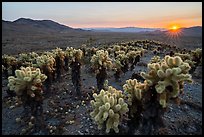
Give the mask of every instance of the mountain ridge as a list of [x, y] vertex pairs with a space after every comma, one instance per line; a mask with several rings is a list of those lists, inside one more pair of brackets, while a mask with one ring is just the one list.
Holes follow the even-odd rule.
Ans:
[[[118, 27], [120, 28], [107, 27], [95, 28], [97, 27], [89, 28], [73, 28], [59, 23], [55, 21], [49, 20], [36, 20], [28, 18], [20, 18], [13, 21], [8, 21], [2, 20], [2, 28], [4, 32], [10, 32], [15, 33], [13, 32], [24, 33], [39, 33], [44, 34], [52, 32], [58, 32], [62, 33], [71, 32], [80, 32], [84, 31], [91, 32], [89, 31], [96, 32], [115, 32], [134, 33], [142, 33], [161, 34], [166, 32], [169, 30], [162, 28], [153, 28], [135, 27], [131, 26], [127, 27]], [[189, 36], [202, 36], [202, 26], [192, 26], [194, 27], [183, 28], [179, 28], [181, 29], [183, 34]]]

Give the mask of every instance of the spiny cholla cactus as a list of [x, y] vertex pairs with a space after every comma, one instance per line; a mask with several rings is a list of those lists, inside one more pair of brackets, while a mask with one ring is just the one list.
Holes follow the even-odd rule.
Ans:
[[143, 83], [137, 81], [137, 79], [128, 79], [130, 80], [126, 80], [126, 84], [123, 85], [123, 90], [128, 93], [128, 104], [131, 105], [132, 105], [133, 100], [138, 99], [136, 100], [141, 100], [142, 96], [142, 92], [146, 91], [148, 89], [146, 81]]
[[175, 53], [175, 57], [176, 56], [182, 57], [181, 58], [184, 62], [189, 64], [191, 68], [195, 67], [196, 62], [194, 61], [193, 60], [192, 56], [191, 55], [187, 53], [185, 54], [179, 53]]
[[21, 70], [16, 70], [15, 73], [16, 77], [12, 76], [8, 77], [8, 86], [10, 89], [15, 91], [17, 95], [21, 96], [26, 89], [26, 93], [32, 97], [35, 97], [35, 94], [39, 94], [36, 92], [41, 92], [42, 81], [43, 83], [46, 80], [47, 76], [43, 74], [41, 74], [41, 72], [39, 68], [37, 68], [25, 67], [27, 68], [21, 67]]
[[120, 50], [120, 46], [118, 45], [113, 45], [113, 49], [115, 52]]
[[32, 66], [32, 62], [31, 64], [32, 60], [28, 54], [26, 53], [21, 53], [20, 55], [19, 53], [18, 60], [18, 61], [22, 63], [22, 65], [27, 67], [28, 66]]
[[150, 63], [156, 63], [161, 61], [160, 56], [153, 56], [150, 61]]
[[110, 133], [110, 129], [114, 129], [114, 130], [117, 134], [119, 131], [118, 126], [120, 123], [122, 116], [128, 112], [129, 111], [128, 106], [124, 101], [122, 91], [117, 90], [114, 88], [110, 86], [109, 86], [107, 91], [103, 90], [100, 91], [100, 94], [97, 95], [96, 93], [93, 94], [94, 100], [91, 100], [91, 106], [92, 106], [94, 110], [90, 114], [93, 119], [98, 125], [98, 129], [102, 129], [104, 122], [106, 123], [106, 133]]
[[37, 67], [38, 65], [41, 69], [44, 65], [45, 66], [47, 67], [49, 72], [53, 72], [54, 68], [53, 67], [55, 63], [55, 59], [51, 56], [47, 55], [42, 55], [38, 57], [37, 56], [36, 62], [37, 60]]
[[64, 52], [61, 48], [57, 47], [57, 48], [52, 50], [53, 55], [54, 53], [54, 59], [56, 56], [60, 58], [60, 60], [62, 60], [63, 61], [65, 57], [65, 53]]
[[65, 56], [70, 57], [74, 56], [73, 55], [73, 52], [74, 48], [72, 47], [67, 47], [65, 51], [63, 52], [65, 52]]
[[198, 48], [196, 49], [191, 51], [192, 55], [196, 57], [197, 58], [201, 58], [202, 56], [202, 49]]
[[72, 52], [71, 56], [69, 56], [73, 59], [71, 60], [75, 62], [76, 60], [80, 60], [81, 59], [83, 55], [83, 51], [79, 49], [74, 49]]
[[196, 50], [192, 50], [191, 53], [193, 62], [194, 60], [195, 62], [195, 64], [198, 65], [202, 64], [202, 49], [198, 48]]
[[108, 51], [100, 50], [98, 50], [95, 55], [93, 55], [91, 59], [91, 63], [93, 64], [94, 68], [101, 69], [101, 68], [110, 69], [112, 66], [112, 62], [110, 61], [112, 61], [110, 57], [109, 59], [109, 56]]
[[141, 71], [141, 76], [147, 80], [148, 87], [149, 86], [151, 86], [155, 85], [155, 88], [157, 92], [160, 96], [160, 103], [164, 109], [166, 106], [166, 104], [167, 96], [171, 98], [171, 97], [174, 98], [178, 96], [180, 92], [180, 88], [182, 85], [180, 84], [183, 84], [183, 81], [192, 82], [191, 75], [189, 74], [188, 73], [191, 67], [190, 67], [188, 63], [183, 62], [183, 61], [179, 56], [171, 57], [168, 55], [166, 55], [164, 60], [158, 63], [156, 63], [148, 64], [149, 73], [148, 71], [148, 73], [142, 72]]
[[36, 59], [39, 55], [38, 54], [34, 52], [29, 52], [31, 53], [23, 53], [19, 54], [19, 59], [18, 57], [19, 61], [20, 61], [24, 64], [28, 66], [31, 66], [33, 64], [31, 63], [36, 63]]
[[[131, 59], [132, 58], [134, 60], [136, 56], [139, 56], [137, 55], [141, 56], [141, 51], [129, 51], [127, 54], [128, 58]], [[133, 61], [133, 62], [134, 62], [135, 61]]]
[[6, 61], [9, 66], [13, 65], [17, 63], [17, 59], [15, 57], [4, 54], [2, 57], [2, 60], [6, 60]]
[[119, 53], [121, 54], [117, 54], [116, 58], [115, 56], [115, 62], [116, 68], [120, 68], [124, 66], [126, 60], [127, 61], [128, 60], [128, 56], [126, 55], [124, 51], [123, 51], [121, 52]]

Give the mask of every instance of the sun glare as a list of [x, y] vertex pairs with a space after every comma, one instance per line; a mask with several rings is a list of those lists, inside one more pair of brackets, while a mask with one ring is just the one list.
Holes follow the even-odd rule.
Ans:
[[179, 40], [179, 39], [182, 34], [182, 30], [180, 26], [175, 24], [173, 25], [171, 25], [168, 29], [167, 34], [166, 32], [167, 37], [171, 40], [174, 39], [175, 41], [175, 39]]
[[169, 29], [175, 31], [179, 29], [179, 26], [178, 25], [174, 25]]

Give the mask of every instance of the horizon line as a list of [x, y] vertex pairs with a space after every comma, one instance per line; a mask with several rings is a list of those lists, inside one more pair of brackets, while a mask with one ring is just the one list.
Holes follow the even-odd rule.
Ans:
[[[76, 29], [103, 29], [108, 28], [106, 29], [110, 28], [114, 29], [115, 27], [115, 29], [124, 28], [142, 28], [146, 29], [144, 28], [155, 29], [161, 29], [168, 30], [168, 28], [152, 27], [142, 27], [134, 26], [130, 25], [132, 26], [127, 26], [113, 27], [109, 26], [105, 27], [104, 26], [96, 27], [73, 27], [72, 25], [68, 25], [63, 23], [61, 23], [55, 20], [49, 19], [35, 19], [27, 17], [19, 17], [18, 19], [10, 20], [6, 20], [2, 19], [2, 21], [6, 21], [13, 22], [17, 20], [22, 18], [23, 19], [29, 19], [39, 21], [43, 21], [47, 20], [55, 22], [61, 25], [62, 25]], [[202, 27], [202, 25], [193, 25], [195, 26], [182, 27], [180, 28], [184, 28], [197, 27]]]

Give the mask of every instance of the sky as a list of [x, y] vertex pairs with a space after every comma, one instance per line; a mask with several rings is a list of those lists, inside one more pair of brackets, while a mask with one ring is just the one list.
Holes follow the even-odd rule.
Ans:
[[132, 27], [155, 28], [169, 28], [175, 25], [182, 27], [202, 26], [202, 2], [2, 2], [2, 19], [8, 21], [13, 21], [19, 18], [29, 18], [39, 20], [52, 20], [64, 25], [75, 28], [108, 27], [115, 27], [113, 28], [122, 27]]

